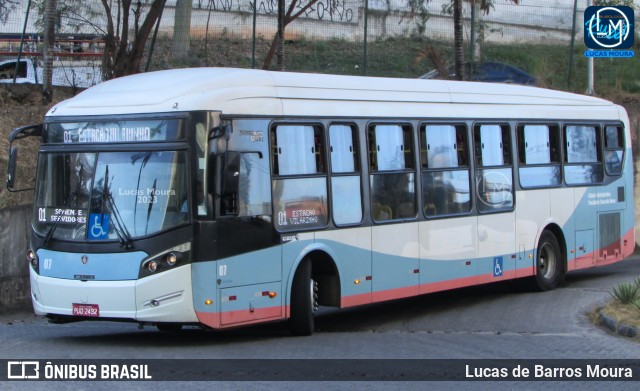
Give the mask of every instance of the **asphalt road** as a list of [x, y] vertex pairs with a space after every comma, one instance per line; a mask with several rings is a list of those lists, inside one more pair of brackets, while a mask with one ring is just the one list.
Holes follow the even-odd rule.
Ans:
[[[55, 325], [30, 314], [0, 314], [0, 359], [63, 360], [171, 359], [251, 359], [269, 362], [275, 359], [293, 359], [283, 363], [295, 366], [296, 361], [314, 359], [391, 359], [400, 366], [407, 364], [400, 359], [454, 359], [453, 364], [469, 362], [476, 365], [484, 360], [611, 359], [640, 360], [640, 343], [607, 332], [593, 325], [588, 314], [610, 298], [608, 291], [614, 285], [640, 276], [640, 258], [636, 257], [614, 265], [571, 273], [562, 287], [549, 293], [518, 292], [509, 284], [497, 284], [458, 290], [340, 311], [325, 310], [316, 318], [316, 333], [310, 337], [290, 337], [284, 323], [264, 325], [223, 332], [210, 332], [191, 327], [177, 334], [158, 332], [153, 326], [139, 330], [135, 324], [99, 322], [89, 322]], [[377, 383], [333, 381], [306, 385], [317, 389], [424, 388], [425, 384], [441, 389], [461, 389], [459, 382], [428, 383], [408, 382]], [[216, 389], [300, 389], [301, 382], [251, 382], [245, 383], [233, 382], [213, 383]], [[523, 389], [573, 389], [579, 383], [581, 389], [600, 389], [601, 383], [545, 382], [528, 382]], [[55, 382], [54, 389], [88, 389], [121, 387], [123, 383]], [[466, 384], [478, 389], [523, 388], [523, 382], [475, 382]], [[138, 382], [127, 384], [135, 388], [154, 389], [176, 388], [173, 382]], [[634, 389], [638, 384], [621, 382], [608, 385], [608, 389]], [[209, 382], [180, 382], [189, 388], [211, 388]], [[25, 382], [9, 382], [1, 388], [24, 389]], [[47, 389], [46, 383], [30, 382], [30, 388]], [[249, 375], [247, 380], [261, 380]]]

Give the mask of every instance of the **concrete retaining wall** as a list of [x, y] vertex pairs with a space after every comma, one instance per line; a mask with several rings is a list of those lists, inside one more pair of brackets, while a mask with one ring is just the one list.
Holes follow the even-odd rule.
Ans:
[[[540, 0], [523, 2], [517, 5], [504, 1], [494, 1], [494, 6], [488, 14], [478, 13], [484, 26], [483, 35], [485, 42], [509, 43], [514, 42], [545, 43], [568, 43], [571, 38], [574, 0]], [[202, 36], [206, 33], [220, 36], [222, 31], [247, 38], [251, 38], [253, 25], [253, 7], [257, 4], [256, 24], [257, 34], [272, 37], [277, 27], [277, 0], [192, 0], [193, 6], [191, 14], [191, 33], [195, 36]], [[359, 0], [318, 0], [312, 7], [307, 9], [295, 22], [286, 29], [287, 39], [296, 39], [300, 37], [317, 40], [339, 38], [361, 42], [363, 38], [364, 22], [364, 2]], [[422, 20], [417, 12], [412, 11], [406, 0], [368, 0], [368, 40], [414, 34]], [[442, 12], [450, 4], [450, 0], [430, 0], [424, 5], [429, 16], [424, 34], [429, 39], [453, 39], [453, 16]], [[60, 34], [95, 34], [96, 25], [106, 29], [106, 19], [86, 14], [82, 16], [92, 23], [78, 23], [77, 14], [72, 22], [63, 15]], [[7, 11], [6, 21], [3, 25], [3, 33], [18, 35], [23, 30], [27, 1], [23, 0]], [[168, 0], [162, 15], [159, 33], [172, 35], [175, 24], [176, 0]], [[39, 30], [36, 16], [27, 20], [26, 34], [36, 34]], [[463, 7], [463, 17], [467, 36], [470, 23], [471, 8], [466, 1]], [[98, 0], [88, 0], [94, 12], [102, 13], [102, 6]], [[578, 20], [581, 21], [586, 1], [578, 4]], [[582, 37], [582, 22], [577, 24], [576, 37]], [[296, 8], [296, 12], [308, 3], [302, 0]], [[292, 0], [285, 0], [287, 9]], [[82, 7], [79, 12], [86, 12]]]
[[30, 234], [31, 206], [20, 206], [20, 207], [0, 210], [0, 313], [15, 310], [28, 310], [31, 306], [29, 279], [29, 267], [24, 255], [28, 247]]

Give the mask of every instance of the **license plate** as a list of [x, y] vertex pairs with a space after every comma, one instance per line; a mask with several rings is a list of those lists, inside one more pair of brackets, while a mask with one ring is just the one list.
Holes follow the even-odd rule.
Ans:
[[72, 313], [74, 316], [95, 317], [99, 317], [99, 305], [95, 304], [82, 304], [72, 303]]

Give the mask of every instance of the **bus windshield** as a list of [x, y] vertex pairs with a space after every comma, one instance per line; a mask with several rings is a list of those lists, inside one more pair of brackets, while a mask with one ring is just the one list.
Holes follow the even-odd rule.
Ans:
[[74, 241], [126, 240], [149, 235], [189, 222], [188, 181], [186, 152], [176, 151], [149, 151], [145, 152], [86, 152], [42, 153], [40, 157], [34, 213], [34, 229], [48, 239], [52, 238]]

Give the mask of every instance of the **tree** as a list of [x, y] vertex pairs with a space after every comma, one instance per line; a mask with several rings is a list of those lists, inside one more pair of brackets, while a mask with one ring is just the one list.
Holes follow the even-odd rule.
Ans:
[[[284, 32], [287, 26], [307, 11], [311, 7], [319, 0], [308, 0], [307, 4], [303, 6], [302, 5], [303, 0], [292, 0], [286, 12], [284, 12], [285, 6], [285, 0], [278, 0], [278, 29], [273, 39], [268, 52], [263, 62], [262, 69], [270, 69], [274, 57], [277, 51], [278, 63], [278, 69], [282, 71], [284, 70]], [[296, 8], [299, 8], [298, 12], [293, 13]]]
[[[80, 0], [58, 0], [55, 13], [55, 34], [66, 33], [73, 33], [90, 27], [100, 36], [104, 38], [104, 49], [102, 63], [102, 71], [104, 80], [140, 72], [140, 67], [148, 38], [164, 6], [166, 0], [101, 0], [97, 3]], [[43, 15], [46, 7], [50, 0], [34, 0], [41, 19], [35, 22], [37, 26], [44, 28]]]
[[464, 80], [464, 61], [463, 38], [462, 13], [462, 0], [453, 0], [453, 11], [454, 33], [454, 46], [455, 68], [455, 76], [457, 80]]
[[[104, 9], [107, 24], [106, 28], [105, 43], [103, 58], [103, 75], [105, 80], [140, 72], [140, 68], [147, 40], [164, 6], [165, 0], [152, 0], [145, 16], [142, 18], [143, 8], [140, 0], [134, 6], [131, 0], [119, 0], [115, 2], [117, 9], [115, 15], [111, 7], [112, 2], [108, 0], [101, 0]], [[133, 34], [130, 20], [133, 12]]]
[[0, 22], [5, 23], [6, 23], [9, 15], [16, 7], [19, 2], [19, 0], [0, 0]]
[[43, 101], [45, 103], [51, 102], [53, 95], [52, 83], [53, 69], [53, 62], [55, 34], [56, 4], [56, 0], [48, 0], [45, 2], [44, 15], [44, 32], [43, 37], [44, 41], [43, 60], [44, 64], [43, 71], [42, 89]]
[[[494, 0], [452, 0], [451, 6], [443, 6], [443, 12], [449, 13], [453, 13], [454, 31], [454, 46], [455, 66], [456, 80], [464, 80], [464, 59], [463, 40], [462, 9], [463, 1], [472, 4], [477, 4], [486, 16], [494, 6]], [[520, 0], [506, 0], [518, 5]]]
[[177, 0], [175, 13], [173, 37], [171, 47], [171, 54], [174, 59], [181, 59], [186, 57], [189, 53], [190, 49], [191, 27], [192, 0]]

